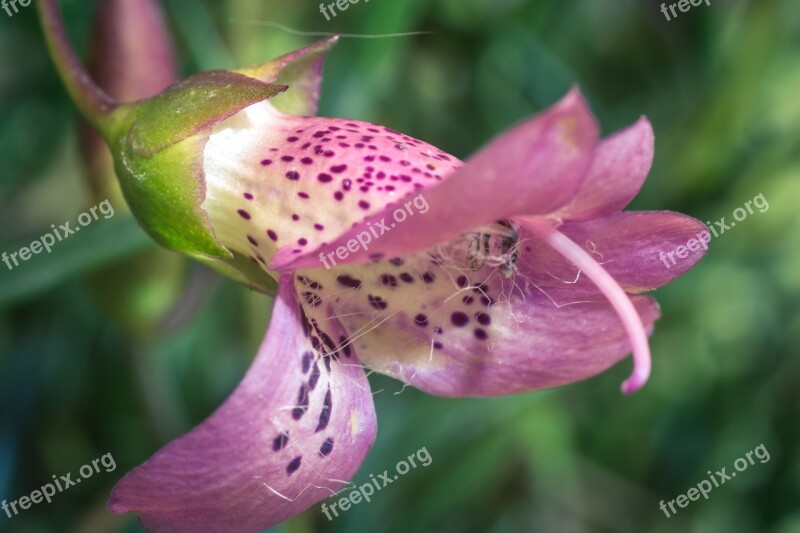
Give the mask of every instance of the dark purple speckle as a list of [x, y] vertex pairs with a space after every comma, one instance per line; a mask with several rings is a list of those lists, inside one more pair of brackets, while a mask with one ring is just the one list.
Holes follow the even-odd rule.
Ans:
[[452, 313], [451, 317], [451, 321], [455, 326], [460, 327], [464, 327], [469, 323], [469, 319], [468, 315], [460, 311], [457, 311]]
[[298, 470], [301, 464], [302, 456], [297, 456], [287, 465], [286, 470], [287, 474], [290, 475], [294, 473], [294, 472]]

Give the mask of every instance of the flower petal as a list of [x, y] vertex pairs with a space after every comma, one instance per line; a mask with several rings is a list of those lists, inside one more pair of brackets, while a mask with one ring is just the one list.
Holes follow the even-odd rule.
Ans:
[[[608, 368], [630, 352], [628, 337], [616, 312], [597, 289], [539, 288], [534, 280], [519, 272], [508, 278], [499, 274], [497, 268], [486, 264], [478, 271], [465, 268], [467, 238], [421, 253], [372, 264], [358, 264], [329, 270], [304, 270], [299, 276], [298, 290], [309, 293], [300, 301], [310, 316], [329, 306], [348, 333], [348, 338], [337, 342], [358, 350], [362, 362], [372, 370], [395, 377], [429, 393], [446, 396], [495, 396], [555, 386], [587, 378]], [[633, 296], [632, 301], [649, 333], [659, 314], [657, 303], [649, 297]]]
[[[623, 212], [583, 222], [568, 222], [557, 229], [590, 253], [628, 293], [640, 293], [663, 286], [689, 270], [703, 257], [705, 250], [697, 237], [704, 234], [710, 237], [707, 228], [697, 219], [678, 213], [662, 211], [658, 212]], [[572, 264], [536, 237], [523, 231], [520, 238], [524, 245], [523, 255], [526, 259], [520, 262], [520, 272], [532, 279], [541, 287], [564, 287], [568, 285], [581, 289], [592, 290], [594, 284]], [[698, 250], [686, 250], [686, 256], [681, 258], [675, 254], [675, 250], [692, 240], [699, 241], [691, 246]]]
[[654, 154], [654, 136], [651, 124], [643, 117], [636, 123], [604, 140], [599, 144], [595, 152], [595, 156], [586, 178], [569, 204], [560, 209], [555, 215], [566, 220], [584, 220], [619, 211], [629, 204], [640, 190], [651, 168]]
[[432, 146], [381, 126], [355, 121], [313, 117], [297, 117], [280, 113], [268, 101], [253, 106], [213, 128], [205, 148], [203, 165], [206, 183], [206, 198], [202, 207], [208, 214], [216, 236], [227, 249], [260, 264], [265, 269], [276, 251], [281, 248], [292, 254], [315, 248], [336, 238], [366, 216], [383, 210], [386, 205], [413, 191], [423, 189], [442, 180], [460, 166], [460, 162]]
[[320, 254], [327, 255], [383, 221], [392, 224], [392, 230], [379, 238], [366, 249], [362, 246], [350, 254], [343, 263], [365, 262], [371, 258], [404, 254], [430, 247], [488, 223], [518, 215], [546, 214], [559, 208], [570, 200], [578, 188], [591, 162], [598, 135], [598, 127], [579, 91], [571, 91], [565, 98], [545, 112], [502, 135], [469, 160], [468, 164], [439, 185], [424, 191], [423, 195], [430, 212], [410, 217], [400, 223], [392, 223], [392, 213], [412, 201], [413, 193], [389, 205], [386, 209], [367, 217], [330, 244], [306, 253], [296, 254], [288, 250], [281, 250], [272, 261], [271, 269], [284, 270], [318, 267]]
[[137, 512], [144, 527], [150, 531], [258, 532], [291, 517], [342, 488], [344, 482], [353, 476], [374, 441], [376, 424], [373, 401], [365, 374], [352, 352], [338, 359], [313, 347], [314, 332], [297, 305], [291, 281], [287, 279], [281, 286], [275, 305], [268, 334], [251, 369], [231, 397], [207, 420], [190, 433], [166, 446], [140, 467], [127, 475], [114, 489], [108, 506], [116, 513]]

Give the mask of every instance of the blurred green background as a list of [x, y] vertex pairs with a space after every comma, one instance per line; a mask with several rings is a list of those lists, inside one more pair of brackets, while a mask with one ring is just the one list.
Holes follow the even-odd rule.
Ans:
[[[379, 422], [378, 441], [355, 481], [360, 483], [425, 445], [434, 460], [329, 523], [317, 507], [272, 531], [467, 532], [800, 532], [800, 133], [800, 11], [796, 0], [712, 1], [667, 23], [654, 0], [378, 0], [357, 4], [327, 23], [316, 3], [269, 0], [164, 0], [184, 73], [253, 63], [301, 47], [315, 39], [233, 20], [271, 20], [302, 30], [369, 34], [425, 30], [433, 34], [397, 39], [343, 40], [329, 57], [321, 114], [378, 122], [431, 143], [463, 158], [508, 126], [552, 104], [574, 83], [584, 91], [607, 134], [647, 114], [656, 129], [656, 164], [633, 209], [669, 209], [716, 221], [762, 192], [770, 205], [715, 241], [708, 256], [689, 274], [655, 293], [664, 310], [653, 337], [654, 375], [643, 391], [626, 398], [617, 389], [631, 368], [629, 359], [597, 378], [558, 389], [495, 399], [449, 400], [431, 397], [382, 376], [371, 376]], [[223, 401], [246, 370], [265, 331], [271, 302], [184, 260], [159, 252], [119, 208], [117, 214], [11, 271], [0, 265], [0, 499], [13, 500], [109, 451], [118, 465], [11, 519], [0, 513], [0, 531], [140, 532], [133, 516], [117, 517], [104, 510], [112, 484], [167, 441], [198, 423]], [[0, 251], [11, 252], [93, 205], [78, 149], [76, 114], [45, 55], [32, 6], [9, 18], [0, 13]], [[670, 519], [659, 510], [657, 502], [674, 498], [763, 442], [772, 459], [755, 465]], [[63, 1], [73, 39], [85, 49], [94, 2]]]

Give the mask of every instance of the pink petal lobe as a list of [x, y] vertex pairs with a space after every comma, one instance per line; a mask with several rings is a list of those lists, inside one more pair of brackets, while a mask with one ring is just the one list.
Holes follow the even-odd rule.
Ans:
[[[301, 254], [295, 254], [289, 250], [280, 250], [269, 266], [276, 271], [320, 266], [320, 254], [327, 255], [373, 227], [383, 224], [392, 228], [369, 245], [349, 254], [342, 264], [364, 262], [380, 257], [410, 253], [448, 240], [484, 224], [517, 215], [546, 214], [559, 208], [570, 200], [580, 185], [591, 162], [598, 137], [598, 127], [586, 103], [577, 91], [572, 91], [550, 109], [503, 134], [470, 159], [466, 165], [440, 184], [422, 191], [414, 191], [389, 204], [382, 210], [365, 218], [331, 243]], [[419, 197], [418, 204], [427, 206], [424, 212], [409, 214], [410, 204]], [[399, 220], [396, 212], [407, 210], [404, 220]]]
[[[705, 255], [709, 232], [699, 220], [679, 213], [659, 211], [655, 212], [620, 212], [599, 218], [580, 222], [568, 222], [559, 227], [559, 231], [592, 255], [627, 293], [641, 293], [663, 286], [691, 269]], [[523, 235], [522, 239], [534, 259], [521, 267], [522, 272], [536, 281], [540, 287], [563, 287], [568, 284], [575, 288], [591, 290], [595, 285], [573, 264], [534, 235]], [[688, 242], [691, 246], [694, 250], [687, 249]], [[676, 251], [680, 251], [683, 257], [678, 256]]]
[[276, 300], [269, 331], [255, 361], [242, 382], [224, 404], [204, 422], [188, 434], [167, 445], [141, 466], [124, 477], [114, 489], [108, 507], [116, 513], [137, 512], [145, 529], [155, 532], [258, 532], [287, 519], [339, 490], [356, 472], [375, 438], [376, 424], [373, 401], [365, 374], [351, 352], [347, 365], [313, 347], [313, 332], [296, 302], [291, 280], [284, 280]]
[[619, 211], [629, 204], [640, 190], [651, 168], [654, 154], [654, 136], [651, 124], [643, 117], [636, 123], [604, 140], [597, 146], [594, 159], [585, 179], [569, 204], [561, 208], [555, 215], [564, 220], [584, 220]]
[[598, 288], [608, 300], [620, 318], [627, 334], [633, 351], [634, 367], [632, 375], [622, 386], [623, 393], [633, 393], [643, 386], [649, 377], [651, 368], [651, 358], [647, 331], [631, 299], [608, 272], [587, 252], [553, 227], [549, 222], [528, 218], [524, 218], [519, 220], [526, 229], [532, 232], [580, 269]]

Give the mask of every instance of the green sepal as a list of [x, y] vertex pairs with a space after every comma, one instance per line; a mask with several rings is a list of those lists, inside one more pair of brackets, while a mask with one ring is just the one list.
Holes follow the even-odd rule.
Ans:
[[269, 99], [285, 91], [288, 87], [264, 82], [235, 72], [223, 71], [205, 71], [192, 76], [175, 84], [159, 95], [136, 104], [136, 110], [126, 137], [127, 146], [137, 155], [152, 155], [176, 143], [211, 127], [254, 103]]
[[275, 83], [288, 86], [289, 90], [273, 99], [271, 103], [279, 111], [289, 114], [303, 116], [316, 116], [321, 89], [324, 62], [327, 54], [333, 46], [339, 40], [339, 36], [332, 36], [304, 48], [264, 63], [251, 67], [240, 69], [233, 71], [269, 84]]
[[201, 207], [205, 197], [205, 185], [203, 165], [203, 152], [210, 132], [204, 132], [174, 144], [149, 157], [133, 155], [133, 150], [128, 147], [123, 148], [119, 158], [115, 158], [115, 164], [123, 192], [131, 210], [145, 230], [160, 244], [180, 252], [205, 255], [222, 259], [231, 259], [231, 253], [217, 241], [207, 215]]
[[199, 256], [194, 257], [223, 275], [251, 289], [273, 296], [277, 294], [277, 281], [268, 275], [262, 268], [255, 264], [246, 256], [233, 252], [233, 257], [230, 261], [225, 261], [207, 257]]
[[223, 71], [208, 71], [190, 77], [172, 86], [156, 97], [118, 108], [114, 113], [114, 126], [110, 140], [116, 168], [124, 195], [133, 213], [147, 232], [159, 243], [172, 249], [195, 256], [203, 256], [232, 261], [233, 255], [217, 240], [207, 214], [201, 207], [206, 195], [203, 161], [204, 148], [213, 126], [253, 104], [280, 94], [287, 87], [265, 83], [238, 73]]

